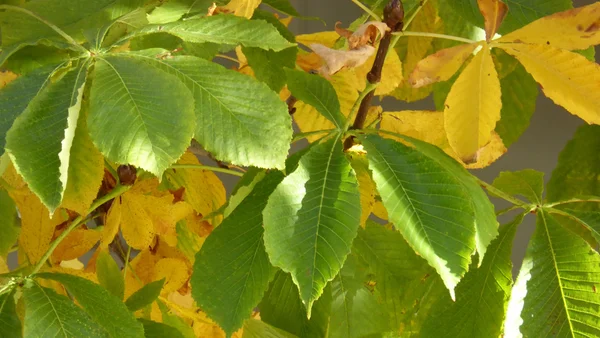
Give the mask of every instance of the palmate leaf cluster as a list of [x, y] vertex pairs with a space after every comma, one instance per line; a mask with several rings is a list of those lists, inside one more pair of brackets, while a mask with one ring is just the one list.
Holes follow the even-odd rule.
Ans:
[[[571, 1], [404, 1], [404, 23], [402, 32], [384, 24], [399, 1], [368, 0], [360, 3], [367, 13], [343, 29], [294, 36], [287, 27], [291, 20], [307, 20], [285, 0], [171, 1], [114, 0], [16, 0], [0, 4], [2, 87], [0, 91], [0, 336], [13, 337], [433, 337], [600, 336], [600, 188], [600, 128], [600, 67], [593, 61], [593, 47], [600, 42], [600, 2], [573, 10]], [[545, 95], [587, 122], [566, 146], [547, 185], [535, 170], [504, 172], [491, 184], [480, 181], [467, 170], [491, 165], [524, 133], [535, 107], [539, 83]], [[536, 227], [520, 272], [513, 282], [511, 252], [516, 232], [525, 217], [536, 217]], [[391, 112], [370, 103], [373, 95], [410, 102], [433, 96], [437, 110]], [[242, 177], [228, 195], [218, 173]], [[488, 195], [513, 203], [510, 209], [496, 213]], [[513, 220], [499, 227], [496, 214], [519, 210]], [[288, 156], [291, 146], [305, 139], [304, 148]]]

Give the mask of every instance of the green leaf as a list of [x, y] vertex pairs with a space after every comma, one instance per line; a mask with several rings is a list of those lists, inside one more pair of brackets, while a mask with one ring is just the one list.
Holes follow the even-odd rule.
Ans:
[[[286, 83], [285, 68], [294, 68], [295, 66], [298, 48], [288, 48], [279, 52], [269, 51], [254, 47], [244, 47], [242, 50], [257, 79], [267, 84], [274, 91], [279, 92]], [[253, 20], [264, 20], [276, 27], [280, 34], [290, 42], [295, 44], [295, 37], [272, 13], [256, 10], [253, 16]]]
[[169, 308], [161, 301], [157, 301], [158, 305], [161, 312], [162, 318], [163, 323], [170, 326], [175, 328], [186, 338], [196, 338], [193, 328], [188, 324], [181, 318], [175, 314], [171, 314]]
[[14, 121], [27, 107], [32, 99], [38, 95], [41, 89], [45, 84], [50, 74], [57, 66], [52, 67], [39, 69], [16, 79], [0, 90], [0, 155], [4, 154], [4, 150], [6, 141], [6, 134], [12, 126]]
[[153, 303], [159, 296], [165, 281], [164, 277], [163, 279], [151, 282], [145, 285], [141, 288], [128, 297], [128, 298], [125, 302], [126, 307], [131, 311], [134, 312], [143, 308]]
[[260, 181], [252, 191], [240, 204], [208, 237], [196, 257], [191, 280], [192, 294], [199, 306], [206, 312], [209, 317], [219, 324], [229, 336], [242, 327], [244, 320], [250, 317], [253, 309], [260, 301], [268, 287], [275, 271], [270, 263], [263, 244], [263, 219], [262, 212], [271, 193], [284, 177], [280, 172], [273, 172]]
[[264, 322], [256, 319], [250, 319], [245, 322], [243, 329], [243, 333], [242, 338], [292, 338], [297, 336], [271, 326]]
[[97, 48], [111, 46], [123, 36], [148, 24], [147, 14], [144, 8], [139, 8], [131, 12], [125, 14], [100, 28], [99, 30], [93, 30], [89, 31], [92, 36], [88, 40], [93, 47]]
[[430, 315], [429, 307], [441, 298], [451, 300], [441, 280], [423, 258], [416, 255], [414, 251], [399, 232], [393, 229], [389, 229], [371, 221], [367, 221], [365, 230], [359, 229], [358, 235], [353, 244], [352, 252], [362, 259], [369, 267], [369, 277], [374, 283], [374, 289], [384, 301], [383, 305], [387, 310], [392, 327], [403, 327], [408, 332], [419, 333], [422, 322]]
[[361, 142], [367, 152], [367, 156], [377, 189], [388, 212], [389, 220], [394, 223], [412, 247], [435, 268], [454, 299], [454, 288], [468, 269], [475, 246], [475, 227], [473, 206], [469, 192], [457, 178], [439, 163], [416, 150], [396, 141], [384, 139], [376, 135], [366, 135], [360, 137]]
[[519, 195], [524, 197], [531, 202], [540, 205], [542, 204], [543, 196], [542, 196], [544, 188], [544, 173], [529, 169], [513, 172], [501, 172], [499, 176], [494, 180], [493, 185], [496, 188], [510, 195]]
[[[496, 126], [495, 130], [499, 135], [507, 148], [519, 139], [529, 125], [530, 120], [535, 110], [536, 104], [536, 99], [539, 93], [538, 85], [531, 75], [525, 71], [524, 67], [513, 58], [508, 56], [501, 58], [502, 66], [507, 67], [506, 62], [508, 61], [508, 67], [515, 66], [514, 70], [500, 79], [502, 104], [501, 117]], [[497, 62], [495, 67], [499, 67]], [[492, 49], [495, 51], [501, 49]]]
[[35, 276], [40, 278], [53, 280], [59, 282], [64, 285], [67, 290], [85, 310], [93, 320], [103, 327], [110, 336], [122, 338], [127, 337], [143, 337], [144, 333], [142, 325], [136, 321], [134, 316], [120, 300], [98, 285], [86, 279], [77, 276], [59, 273], [40, 273]]
[[141, 318], [137, 320], [143, 325], [145, 334], [145, 338], [163, 338], [167, 337], [172, 338], [184, 338], [183, 334], [175, 328], [166, 324], [161, 323]]
[[196, 126], [195, 139], [218, 159], [240, 165], [283, 169], [292, 135], [291, 120], [285, 104], [278, 96], [265, 85], [249, 77], [228, 69], [209, 61], [189, 56], [179, 56], [162, 60], [139, 54], [130, 54], [131, 57], [153, 65], [178, 77], [194, 94], [196, 105]]
[[[587, 204], [566, 204], [559, 209], [548, 209], [548, 212], [554, 216], [562, 225], [581, 237], [593, 246], [596, 246], [599, 241], [600, 243], [600, 211], [596, 203], [591, 203]], [[577, 209], [572, 207], [580, 207]], [[573, 208], [568, 208], [570, 206]]]
[[124, 296], [124, 292], [125, 288], [124, 281], [121, 271], [114, 259], [106, 251], [101, 251], [98, 256], [96, 262], [96, 272], [99, 283], [111, 293], [119, 299], [122, 300]]
[[326, 287], [321, 297], [313, 305], [310, 319], [308, 318], [306, 310], [300, 298], [297, 288], [292, 279], [291, 275], [280, 270], [276, 274], [267, 292], [259, 305], [261, 320], [273, 326], [291, 333], [299, 337], [317, 338], [326, 336], [329, 325], [332, 301], [330, 288]]
[[194, 264], [195, 258], [195, 254], [199, 251], [204, 241], [206, 239], [200, 236], [189, 228], [185, 219], [176, 223], [177, 243], [177, 249], [179, 249], [192, 264]]
[[209, 42], [220, 44], [235, 45], [241, 45], [247, 47], [255, 47], [279, 51], [296, 45], [291, 43], [281, 36], [274, 26], [266, 22], [259, 20], [257, 21], [231, 15], [216, 15], [211, 16], [175, 22], [159, 25], [149, 25], [133, 33], [132, 36], [138, 36], [160, 32], [164, 32], [178, 37], [185, 41], [198, 43]]
[[339, 135], [330, 140], [313, 147], [308, 153], [301, 158], [298, 168], [284, 179], [271, 196], [264, 212], [265, 246], [270, 259], [274, 265], [291, 274], [299, 289], [301, 298], [307, 309], [310, 318], [312, 303], [320, 297], [326, 284], [336, 276], [342, 267], [360, 223], [360, 197], [356, 176], [343, 152], [342, 145], [343, 141]]
[[366, 268], [360, 265], [357, 258], [351, 254], [346, 260], [343, 268], [331, 284], [332, 294], [332, 306], [329, 333], [329, 337], [355, 337], [374, 336], [392, 330], [388, 316], [376, 294], [369, 290], [365, 284], [368, 281]]
[[154, 9], [148, 16], [149, 23], [158, 24], [176, 21], [182, 18], [182, 17], [197, 14], [205, 15], [208, 11], [209, 7], [214, 3], [219, 6], [227, 3], [227, 1], [221, 0], [213, 1], [215, 0], [171, 0], [164, 3], [160, 6]]
[[0, 337], [18, 337], [22, 336], [22, 332], [21, 323], [17, 313], [14, 298], [14, 292], [6, 292], [0, 295]]
[[17, 210], [14, 202], [5, 190], [0, 190], [0, 257], [6, 256], [19, 237], [20, 229], [17, 222]]
[[23, 293], [25, 304], [25, 312], [23, 337], [71, 337], [75, 338], [82, 337], [106, 337], [106, 332], [95, 322], [80, 308], [75, 305], [69, 298], [58, 294], [53, 290], [48, 288], [43, 287], [34, 282], [30, 282], [32, 283], [23, 289]]
[[591, 337], [600, 335], [600, 328], [598, 324], [600, 320], [600, 294], [596, 292], [597, 285], [600, 278], [600, 256], [584, 241], [561, 226], [554, 217], [543, 210], [538, 210], [536, 230], [530, 242], [523, 267], [523, 274], [528, 275], [522, 315], [523, 323], [519, 329], [524, 336], [558, 336], [586, 336]]
[[547, 198], [549, 202], [553, 202], [586, 196], [600, 196], [600, 152], [597, 151], [600, 149], [600, 126], [594, 125], [584, 125], [579, 128], [575, 134], [573, 139], [568, 143], [559, 155], [558, 164], [554, 170], [547, 186]]
[[95, 67], [95, 77], [91, 88], [90, 105], [90, 113], [88, 119], [88, 126], [91, 137], [98, 148], [107, 158], [117, 163], [128, 163], [148, 171], [159, 177], [168, 167], [179, 159], [189, 145], [194, 131], [193, 96], [184, 84], [176, 77], [146, 64], [142, 61], [118, 54], [98, 58]]
[[291, 4], [289, 0], [263, 0], [262, 3], [267, 5], [276, 10], [285, 14], [296, 17], [301, 16]]
[[512, 266], [511, 257], [512, 245], [516, 230], [523, 220], [524, 214], [520, 214], [514, 221], [503, 226], [498, 237], [491, 244], [481, 266], [477, 268], [473, 263], [470, 270], [456, 288], [457, 299], [455, 303], [448, 299], [442, 299], [434, 305], [438, 310], [433, 313], [426, 322], [422, 332], [423, 336], [440, 337], [499, 337], [501, 332], [512, 284]]
[[30, 190], [36, 194], [51, 213], [60, 205], [67, 185], [71, 146], [74, 138], [82, 102], [83, 88], [86, 80], [89, 61], [81, 61], [78, 66], [68, 71], [59, 78], [49, 82], [30, 102], [25, 110], [15, 121], [12, 127], [7, 134], [7, 141], [6, 148], [18, 172], [22, 175]]
[[319, 76], [296, 70], [286, 69], [286, 74], [288, 81], [288, 88], [295, 97], [314, 107], [325, 117], [332, 122], [338, 129], [343, 127], [346, 119], [340, 109], [340, 104], [336, 93], [331, 83], [325, 79]]

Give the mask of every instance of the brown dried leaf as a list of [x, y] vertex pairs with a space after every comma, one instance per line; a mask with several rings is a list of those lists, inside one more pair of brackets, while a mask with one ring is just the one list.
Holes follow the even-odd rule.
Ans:
[[340, 22], [336, 22], [335, 29], [339, 35], [348, 39], [349, 46], [351, 50], [357, 49], [364, 46], [369, 45], [373, 46], [376, 43], [378, 34], [381, 38], [384, 34], [391, 29], [383, 22], [373, 21], [369, 21], [359, 27], [355, 32], [339, 27]]
[[332, 75], [344, 68], [353, 68], [358, 67], [365, 63], [375, 51], [374, 47], [366, 45], [354, 50], [345, 51], [332, 49], [320, 44], [311, 44], [310, 48], [324, 60], [325, 64], [320, 68], [320, 73], [326, 76]]

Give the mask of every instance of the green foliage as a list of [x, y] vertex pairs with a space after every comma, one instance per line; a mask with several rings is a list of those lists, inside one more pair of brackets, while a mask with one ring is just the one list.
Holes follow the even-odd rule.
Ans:
[[[429, 337], [600, 336], [600, 254], [600, 107], [600, 68], [592, 61], [593, 47], [600, 44], [597, 15], [600, 3], [550, 16], [573, 7], [570, 1], [505, 0], [508, 11], [504, 20], [500, 0], [362, 1], [363, 15], [346, 29], [295, 36], [288, 28], [291, 19], [306, 19], [286, 0], [98, 0], [13, 0], [0, 3], [0, 337], [280, 337]], [[566, 146], [547, 185], [543, 173], [528, 169], [502, 173], [489, 185], [467, 170], [490, 166], [528, 129], [541, 83], [544, 94], [587, 122]], [[536, 217], [536, 227], [517, 279], [513, 284], [511, 252], [517, 231], [525, 217]], [[438, 111], [386, 112], [372, 98], [417, 100], [431, 93]], [[513, 221], [499, 228], [496, 214], [521, 209]], [[496, 212], [487, 195], [512, 203], [508, 209]], [[226, 190], [221, 175], [238, 176], [237, 186]], [[478, 72], [469, 62], [480, 62], [488, 72]]]

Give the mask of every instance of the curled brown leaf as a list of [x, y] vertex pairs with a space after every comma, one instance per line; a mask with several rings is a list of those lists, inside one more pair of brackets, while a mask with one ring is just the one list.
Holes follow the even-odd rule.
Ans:
[[345, 50], [337, 50], [329, 48], [320, 44], [311, 44], [310, 47], [314, 52], [322, 58], [325, 63], [320, 69], [320, 73], [326, 76], [332, 75], [344, 68], [354, 68], [363, 65], [375, 51], [374, 46], [366, 45], [353, 50], [343, 51]]

